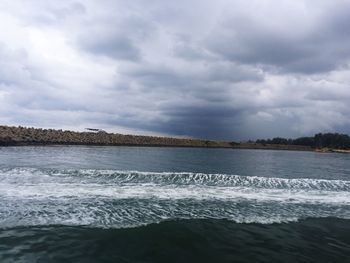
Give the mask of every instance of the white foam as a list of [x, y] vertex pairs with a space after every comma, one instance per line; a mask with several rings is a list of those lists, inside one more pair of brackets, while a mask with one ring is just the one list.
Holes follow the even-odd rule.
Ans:
[[223, 218], [241, 223], [274, 223], [294, 221], [298, 218], [332, 216], [350, 218], [350, 200], [349, 181], [331, 180], [299, 179], [252, 177], [233, 175], [186, 173], [155, 173], [131, 171], [87, 170], [45, 170], [25, 168], [0, 170], [0, 226], [63, 224], [72, 225], [87, 225], [103, 227], [126, 227], [158, 222], [168, 219], [181, 218]]
[[74, 198], [80, 199], [97, 198], [122, 199], [136, 198], [143, 199], [153, 198], [174, 200], [181, 199], [210, 200], [210, 199], [225, 200], [241, 200], [239, 199], [254, 200], [260, 202], [274, 201], [290, 203], [312, 203], [339, 204], [350, 205], [350, 192], [344, 191], [297, 190], [281, 189], [270, 189], [246, 187], [229, 187], [207, 186], [187, 186], [175, 187], [167, 185], [147, 184], [136, 185], [132, 184], [120, 186], [120, 185], [79, 184], [59, 183], [48, 183], [17, 185], [0, 183], [0, 198], [31, 199]]
[[350, 204], [350, 182], [338, 180], [269, 178], [263, 177], [253, 177], [233, 175], [217, 174], [183, 173], [158, 173], [127, 171], [90, 170], [74, 170], [50, 171], [23, 168], [19, 169], [13, 169], [1, 172], [0, 197], [5, 198], [29, 198], [34, 199], [57, 198], [99, 198], [122, 199], [134, 198], [147, 199], [151, 198], [166, 199], [187, 199], [204, 200], [208, 199], [229, 200], [243, 199], [261, 201], [275, 201], [293, 203], [315, 203], [338, 204]]

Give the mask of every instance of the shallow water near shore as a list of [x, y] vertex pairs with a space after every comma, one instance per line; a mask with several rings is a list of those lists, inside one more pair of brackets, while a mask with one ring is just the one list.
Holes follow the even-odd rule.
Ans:
[[0, 147], [0, 262], [211, 262], [345, 262], [350, 261], [350, 155], [324, 154], [309, 152], [217, 149], [125, 147], [56, 146], [52, 147]]

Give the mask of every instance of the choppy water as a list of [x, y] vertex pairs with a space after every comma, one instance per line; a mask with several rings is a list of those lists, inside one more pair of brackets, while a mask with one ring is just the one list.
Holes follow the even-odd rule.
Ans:
[[0, 262], [120, 262], [309, 262], [350, 262], [350, 155], [279, 151], [207, 149], [113, 147], [18, 147], [0, 148]]

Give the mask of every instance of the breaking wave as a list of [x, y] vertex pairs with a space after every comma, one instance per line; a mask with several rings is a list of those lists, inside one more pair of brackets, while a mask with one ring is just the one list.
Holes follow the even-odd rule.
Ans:
[[94, 182], [103, 184], [104, 183], [128, 184], [129, 183], [146, 183], [180, 185], [194, 185], [217, 186], [244, 187], [266, 188], [273, 189], [296, 189], [334, 191], [350, 191], [350, 181], [338, 180], [314, 179], [302, 178], [292, 179], [268, 177], [248, 176], [221, 174], [210, 174], [198, 173], [180, 172], [176, 173], [172, 172], [150, 172], [128, 171], [104, 170], [94, 170], [82, 169], [78, 170], [62, 169], [64, 170], [50, 169], [15, 168], [13, 169], [0, 169], [2, 181], [17, 182], [18, 176], [24, 182], [29, 180], [31, 182], [45, 181], [47, 177], [59, 179], [63, 180], [69, 178], [73, 181], [76, 181], [89, 183]]
[[270, 178], [264, 177], [221, 174], [150, 172], [103, 170], [85, 170], [14, 168], [14, 169], [0, 169], [0, 226], [5, 227], [28, 225], [50, 225], [54, 224], [73, 225], [86, 225], [96, 227], [113, 228], [136, 226], [174, 219], [197, 219], [201, 218], [218, 219], [226, 219], [241, 223], [273, 223], [288, 222], [309, 217], [329, 217], [350, 218], [350, 181], [339, 180]]

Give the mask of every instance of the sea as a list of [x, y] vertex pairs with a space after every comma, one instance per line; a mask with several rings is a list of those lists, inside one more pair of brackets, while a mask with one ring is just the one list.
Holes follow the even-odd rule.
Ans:
[[0, 147], [0, 262], [44, 262], [203, 262], [350, 262], [350, 155], [344, 154], [288, 151], [152, 147], [53, 146]]

